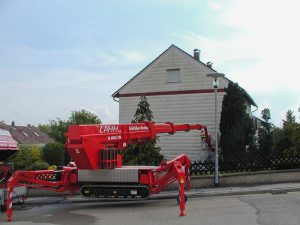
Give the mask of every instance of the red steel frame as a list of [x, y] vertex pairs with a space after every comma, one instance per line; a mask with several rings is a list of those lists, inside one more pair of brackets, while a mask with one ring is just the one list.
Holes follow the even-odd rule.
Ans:
[[[157, 138], [157, 134], [164, 133], [173, 134], [178, 131], [204, 130], [206, 141], [210, 148], [210, 144], [206, 126], [198, 124], [176, 124], [170, 123], [158, 124], [151, 122], [145, 122], [141, 123], [112, 125], [103, 125], [99, 124], [93, 125], [71, 125], [68, 132], [66, 133], [67, 139], [66, 146], [77, 167], [72, 166], [64, 167], [59, 171], [48, 170], [32, 171], [16, 171], [9, 179], [7, 185], [7, 221], [11, 221], [12, 215], [12, 194], [14, 186], [26, 186], [32, 188], [36, 188], [59, 192], [64, 192], [68, 191], [73, 193], [80, 188], [78, 184], [78, 169], [82, 169], [97, 170], [101, 169], [101, 162], [110, 166], [108, 169], [112, 169], [118, 167], [122, 167], [122, 157], [120, 153], [114, 154], [112, 158], [106, 159], [100, 159], [106, 155], [98, 154], [105, 150], [121, 150], [128, 146], [128, 144]], [[139, 183], [148, 186], [150, 190], [150, 194], [156, 194], [167, 187], [176, 180], [179, 182], [180, 212], [180, 216], [184, 216], [185, 202], [184, 187], [190, 189], [190, 177], [189, 170], [191, 162], [189, 158], [183, 154], [168, 162], [164, 161], [160, 165], [154, 169], [140, 168]]]

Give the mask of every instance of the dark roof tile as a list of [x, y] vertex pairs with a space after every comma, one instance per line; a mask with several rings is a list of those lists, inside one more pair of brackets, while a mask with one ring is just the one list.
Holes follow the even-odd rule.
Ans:
[[0, 128], [1, 128], [10, 132], [11, 136], [20, 144], [36, 144], [38, 145], [43, 144], [41, 145], [46, 144], [50, 142], [51, 142], [55, 141], [51, 138], [45, 133], [40, 130], [36, 127], [32, 126], [15, 126], [7, 125], [3, 123], [0, 123]]

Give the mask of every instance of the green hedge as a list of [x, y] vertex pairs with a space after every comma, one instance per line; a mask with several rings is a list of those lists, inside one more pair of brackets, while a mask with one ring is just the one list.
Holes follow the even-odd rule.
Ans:
[[19, 145], [19, 151], [14, 155], [10, 161], [13, 161], [15, 170], [40, 170], [47, 169], [50, 165], [42, 161], [42, 150], [40, 147], [33, 145]]
[[60, 166], [64, 165], [65, 151], [66, 151], [64, 145], [60, 143], [54, 142], [46, 144], [43, 148], [43, 152], [42, 156], [43, 160], [49, 164], [49, 165], [53, 165]]

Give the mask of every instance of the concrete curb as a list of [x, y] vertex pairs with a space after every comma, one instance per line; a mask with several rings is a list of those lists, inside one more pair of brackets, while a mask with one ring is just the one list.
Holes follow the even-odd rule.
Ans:
[[[230, 189], [226, 188], [216, 188], [212, 190], [211, 189], [195, 190], [191, 190], [186, 192], [186, 196], [189, 198], [208, 197], [229, 196], [245, 195], [256, 194], [285, 194], [289, 192], [295, 192], [300, 191], [300, 183], [297, 183], [295, 187], [283, 187], [279, 188], [275, 186], [275, 187], [272, 188], [270, 184], [266, 189], [265, 185], [258, 186], [252, 187], [248, 187], [238, 188], [238, 187]], [[171, 191], [167, 192], [163, 192], [160, 194], [151, 196], [152, 199], [168, 199], [175, 198], [178, 194], [179, 193], [174, 191]]]

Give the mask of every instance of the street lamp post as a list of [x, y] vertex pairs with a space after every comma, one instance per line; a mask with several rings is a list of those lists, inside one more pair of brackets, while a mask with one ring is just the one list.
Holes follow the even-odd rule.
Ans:
[[213, 73], [211, 74], [207, 74], [207, 77], [209, 77], [213, 78], [213, 84], [215, 96], [215, 177], [214, 175], [215, 180], [214, 181], [215, 185], [218, 185], [219, 181], [218, 177], [219, 169], [218, 149], [218, 136], [217, 119], [217, 96], [218, 82], [218, 78], [226, 76], [224, 74], [220, 73]]

